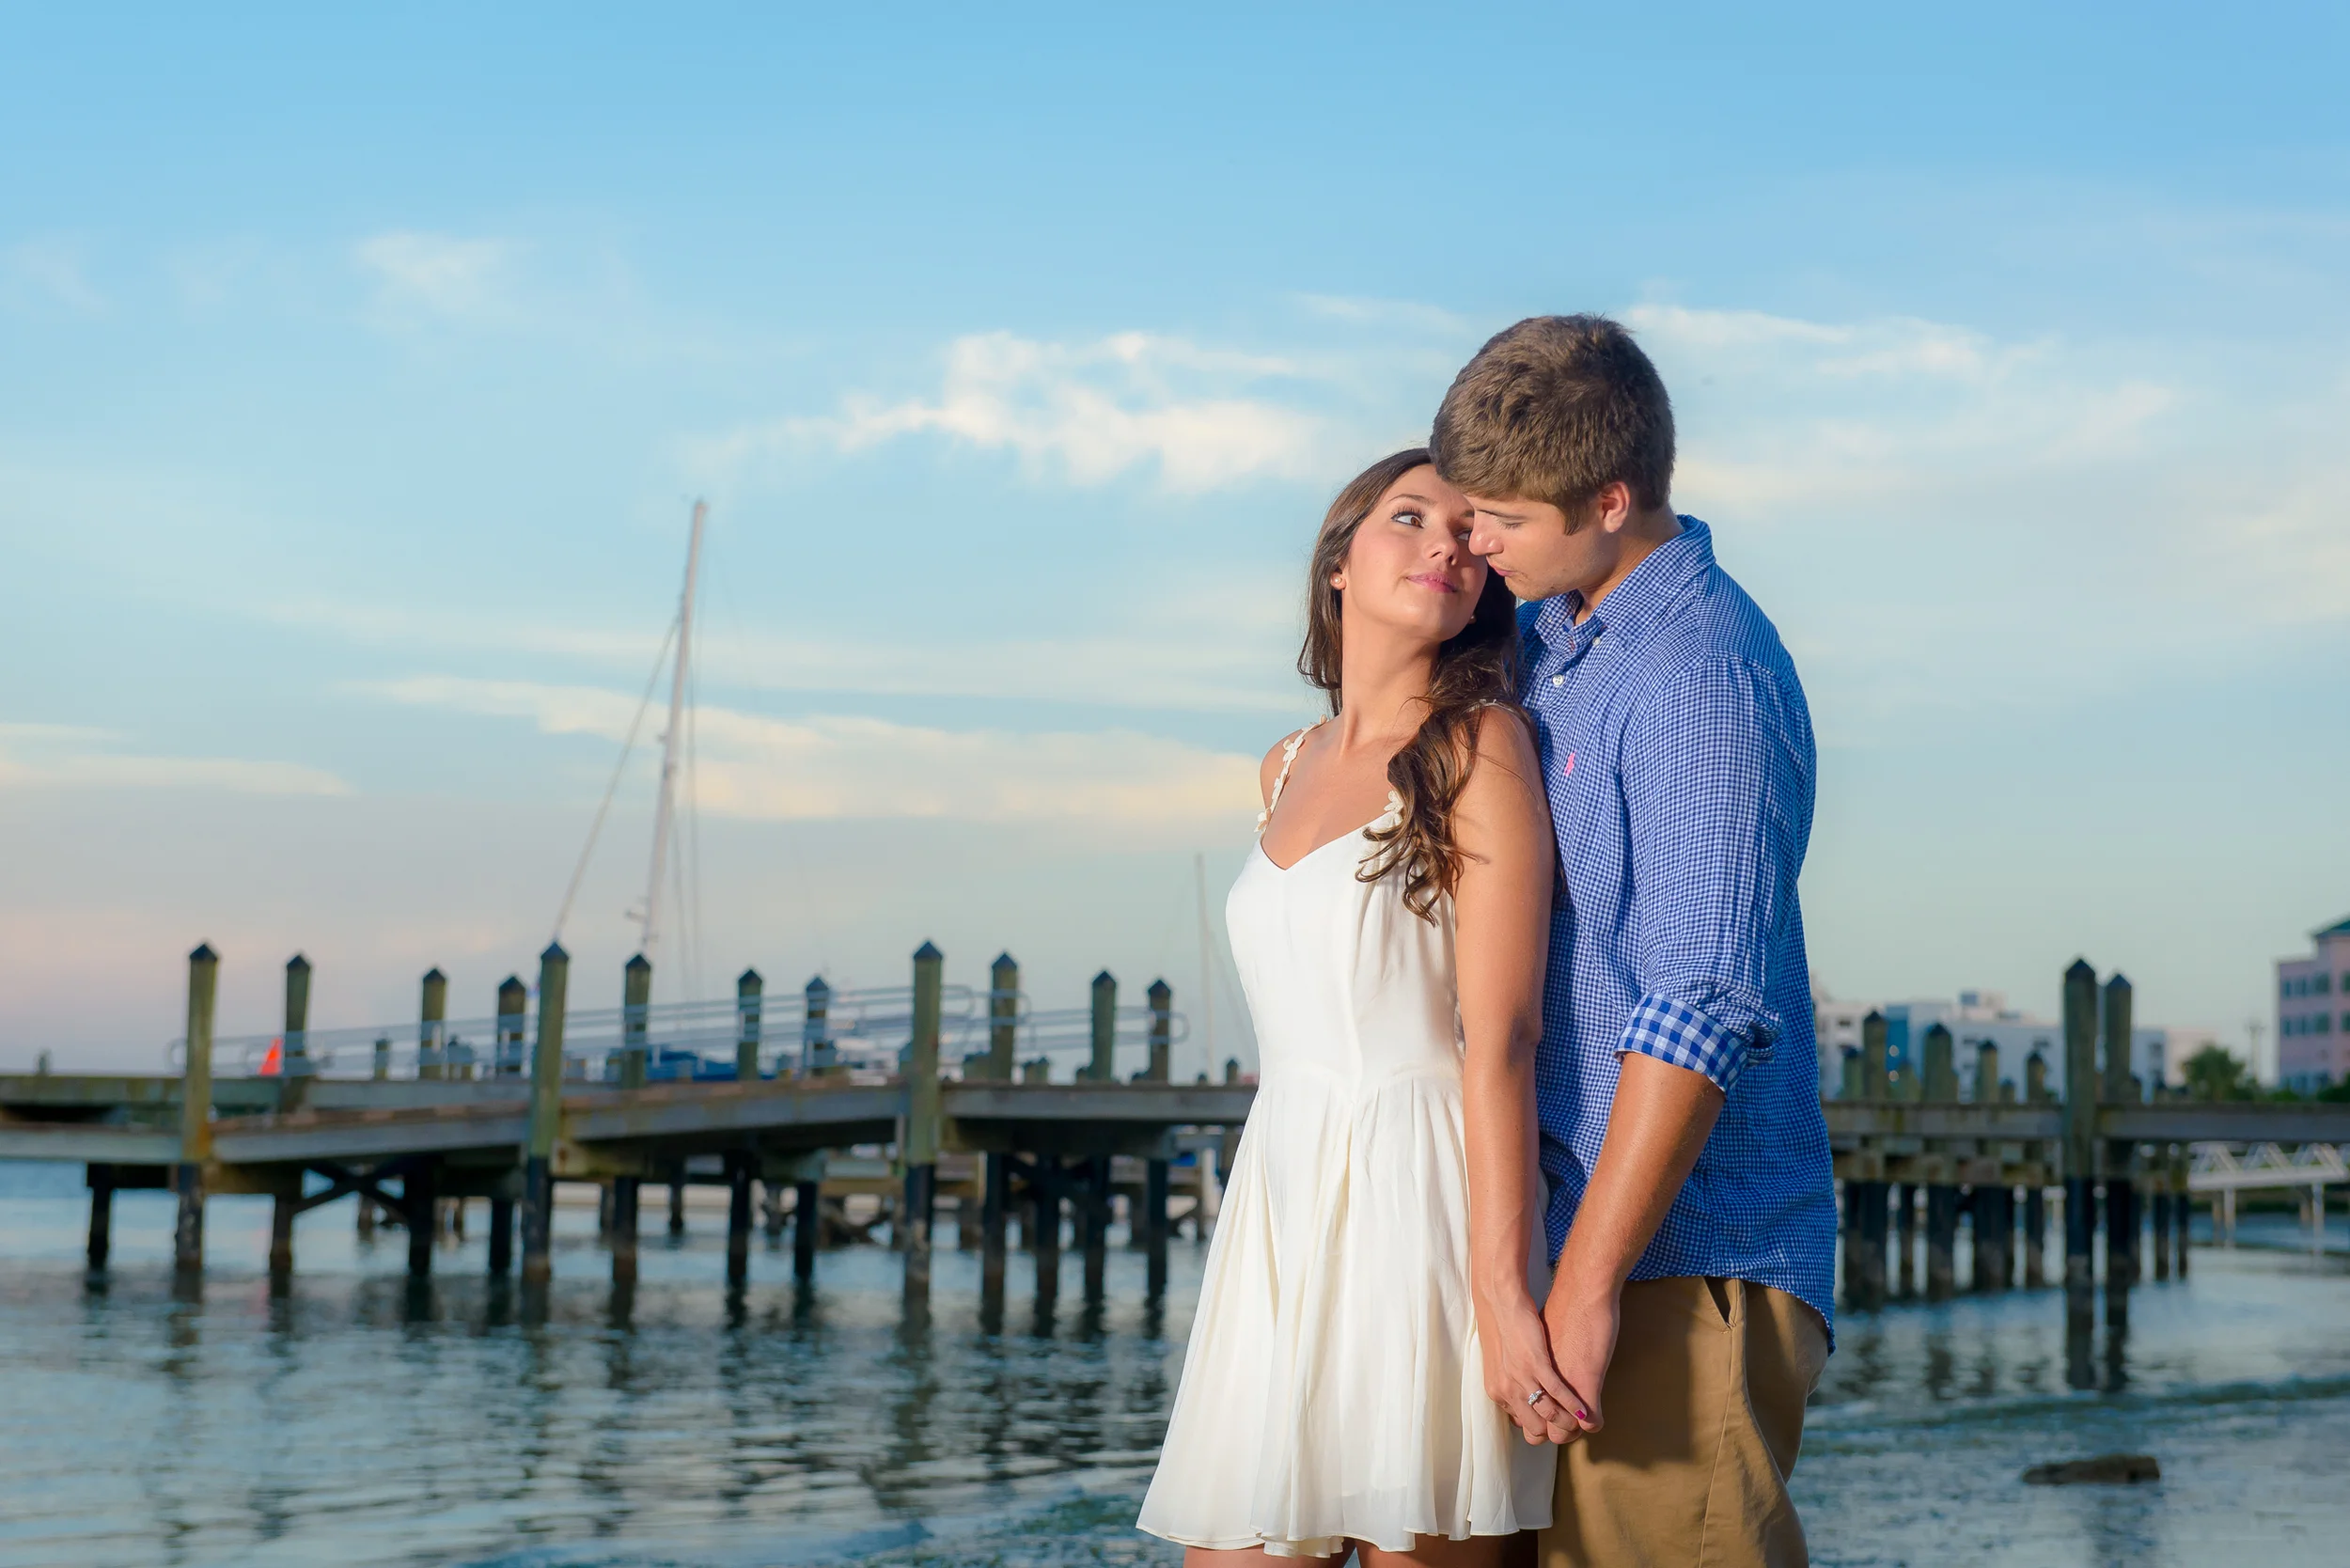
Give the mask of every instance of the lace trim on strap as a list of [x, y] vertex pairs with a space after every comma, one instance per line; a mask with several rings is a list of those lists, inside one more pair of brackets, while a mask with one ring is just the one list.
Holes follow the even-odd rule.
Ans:
[[1328, 720], [1325, 715], [1290, 737], [1284, 745], [1282, 765], [1273, 785], [1266, 807], [1260, 812], [1256, 824], [1256, 836], [1261, 839], [1269, 824], [1271, 814], [1277, 805], [1295, 758], [1307, 736]]

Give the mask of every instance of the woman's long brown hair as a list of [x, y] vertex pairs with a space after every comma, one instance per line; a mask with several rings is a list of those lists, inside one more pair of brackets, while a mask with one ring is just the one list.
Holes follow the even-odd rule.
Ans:
[[[1525, 718], [1518, 702], [1519, 648], [1514, 599], [1497, 574], [1489, 572], [1470, 621], [1461, 633], [1439, 646], [1425, 700], [1427, 712], [1416, 733], [1387, 764], [1387, 778], [1403, 804], [1398, 824], [1370, 834], [1384, 849], [1356, 874], [1364, 882], [1402, 874], [1406, 906], [1433, 922], [1436, 903], [1455, 890], [1464, 857], [1453, 833], [1452, 813], [1475, 762], [1477, 710], [1497, 704]], [[1348, 483], [1331, 504], [1315, 544], [1309, 568], [1307, 630], [1297, 666], [1307, 681], [1325, 694], [1333, 716], [1341, 707], [1342, 593], [1330, 581], [1344, 569], [1355, 534], [1382, 495], [1411, 469], [1433, 463], [1426, 448], [1411, 448], [1382, 459]]]

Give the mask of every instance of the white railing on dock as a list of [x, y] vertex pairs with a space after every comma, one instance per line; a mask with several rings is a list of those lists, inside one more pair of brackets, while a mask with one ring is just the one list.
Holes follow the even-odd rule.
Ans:
[[[639, 1010], [650, 1080], [733, 1076], [739, 1043], [755, 1030], [762, 1074], [792, 1077], [820, 1063], [878, 1076], [896, 1073], [913, 1028], [913, 988], [902, 986], [831, 991], [822, 1019], [810, 1019], [805, 994], [656, 1004], [648, 1007], [567, 1010], [564, 1021], [566, 1078], [594, 1082], [615, 1079]], [[308, 1030], [291, 1043], [284, 1032], [216, 1038], [212, 1058], [220, 1076], [309, 1075], [340, 1079], [526, 1076], [539, 1022], [535, 1007], [522, 1014]], [[950, 1074], [959, 1072], [964, 1056], [988, 1049], [992, 1029], [1010, 1024], [1015, 1059], [1089, 1058], [1093, 1045], [1090, 1007], [1036, 1011], [1024, 992], [1006, 996], [1015, 1010], [1010, 1020], [989, 1015], [990, 991], [951, 984], [942, 987], [941, 1062]], [[1121, 1067], [1147, 1062], [1154, 1013], [1146, 1006], [1123, 1006], [1115, 1012], [1115, 1058]], [[1188, 1039], [1186, 1016], [1172, 1011], [1167, 1016], [1169, 1044]], [[166, 1064], [177, 1073], [184, 1056], [184, 1039], [164, 1047]]]

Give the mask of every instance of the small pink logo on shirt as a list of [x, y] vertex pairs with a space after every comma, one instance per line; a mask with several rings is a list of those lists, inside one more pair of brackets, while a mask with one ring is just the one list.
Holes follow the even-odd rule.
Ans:
[[1571, 751], [1566, 757], [1563, 766], [1562, 776], [1571, 776], [1575, 767], [1577, 753]]

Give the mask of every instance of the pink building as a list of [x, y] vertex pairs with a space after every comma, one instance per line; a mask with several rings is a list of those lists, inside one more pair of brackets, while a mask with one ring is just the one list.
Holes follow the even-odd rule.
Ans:
[[2277, 1039], [2280, 1086], [2305, 1092], [2350, 1079], [2350, 918], [2313, 933], [2313, 954], [2277, 962], [2278, 989]]

